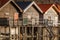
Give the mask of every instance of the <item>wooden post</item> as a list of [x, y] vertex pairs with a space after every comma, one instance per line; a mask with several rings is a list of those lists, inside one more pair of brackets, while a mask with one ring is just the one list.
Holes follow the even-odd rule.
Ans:
[[23, 31], [23, 40], [27, 40], [27, 38], [26, 33], [27, 35], [26, 30], [26, 26], [24, 31], [23, 29], [24, 33]]
[[18, 25], [18, 40], [20, 40], [20, 25]]
[[38, 40], [43, 40], [43, 29], [44, 28], [40, 27], [38, 29]]
[[10, 29], [10, 24], [9, 27], [9, 40], [10, 40], [11, 36], [10, 38], [10, 32], [11, 34]]
[[32, 24], [32, 40], [33, 40], [34, 34], [34, 26]]

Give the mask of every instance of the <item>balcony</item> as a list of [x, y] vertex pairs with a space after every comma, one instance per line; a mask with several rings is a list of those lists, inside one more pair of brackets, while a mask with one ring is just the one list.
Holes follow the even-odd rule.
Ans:
[[56, 27], [60, 27], [60, 21], [59, 21], [56, 23], [51, 20], [40, 20], [39, 23], [40, 27], [43, 26], [41, 27], [45, 26], [49, 26]]
[[58, 21], [59, 22], [55, 22], [52, 20], [40, 20], [39, 19], [38, 24], [36, 24], [36, 20], [32, 25], [32, 21], [29, 22], [28, 20], [28, 23], [25, 25], [30, 25], [36, 27], [42, 27], [47, 26], [58, 27], [60, 26], [60, 22]]
[[[54, 25], [52, 20], [39, 20], [37, 25], [36, 20], [33, 24], [32, 21], [27, 21], [27, 24], [26, 25], [28, 25], [36, 27], [43, 27], [47, 25], [47, 26], [51, 26], [55, 27], [53, 26], [57, 27], [60, 26], [60, 21], [57, 21], [59, 22], [55, 24], [57, 25]], [[16, 20], [14, 21], [13, 19], [7, 20], [7, 18], [0, 18], [0, 26], [13, 26], [11, 27], [15, 26], [19, 26], [17, 25], [22, 26], [22, 24], [24, 27], [25, 25], [24, 26], [23, 23], [23, 21], [21, 20]]]

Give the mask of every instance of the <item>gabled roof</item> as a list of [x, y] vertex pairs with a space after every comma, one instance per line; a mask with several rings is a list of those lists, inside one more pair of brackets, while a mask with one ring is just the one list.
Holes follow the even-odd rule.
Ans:
[[0, 0], [0, 8], [9, 1], [10, 0]]
[[30, 8], [33, 4], [41, 13], [42, 11], [34, 1], [33, 2], [31, 1], [22, 1], [24, 2], [19, 1], [21, 2], [16, 2], [17, 6], [18, 5], [25, 13], [29, 7]]
[[19, 7], [23, 10], [29, 5], [31, 4], [31, 1], [27, 1], [23, 2], [25, 1], [18, 2], [20, 1], [16, 2], [16, 5], [17, 3]]
[[53, 4], [37, 4], [43, 12], [46, 12], [52, 5]]
[[[40, 7], [44, 13], [47, 11], [52, 7], [57, 12], [58, 16], [60, 12], [60, 5], [56, 5], [56, 4], [44, 4]], [[42, 8], [42, 7], [44, 7]], [[43, 6], [44, 5], [44, 6]], [[58, 13], [59, 12], [59, 13]]]
[[57, 10], [60, 14], [60, 4], [55, 4], [56, 6], [55, 5], [56, 12]]
[[20, 9], [21, 13], [22, 12], [21, 8], [12, 0], [3, 0], [5, 1], [1, 0], [0, 3], [1, 3], [0, 6], [0, 10], [4, 8], [5, 6], [11, 2], [13, 2], [13, 3], [16, 7]]

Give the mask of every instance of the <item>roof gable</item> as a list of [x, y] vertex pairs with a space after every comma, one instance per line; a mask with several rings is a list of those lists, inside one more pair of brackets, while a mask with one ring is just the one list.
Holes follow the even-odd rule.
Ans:
[[37, 4], [43, 12], [46, 12], [52, 5], [53, 4]]
[[31, 4], [31, 1], [24, 1], [26, 2], [20, 1], [22, 2], [16, 2], [17, 5], [23, 10], [29, 5]]
[[[25, 3], [24, 1], [22, 5], [21, 1], [19, 4], [17, 4], [23, 11], [23, 13], [27, 11], [27, 9], [28, 9], [32, 6], [34, 5], [42, 14], [42, 11], [34, 1], [33, 2], [31, 1], [25, 1]], [[20, 3], [21, 3], [21, 4], [20, 5]]]
[[46, 12], [50, 10], [52, 11], [52, 10], [58, 14], [56, 15], [59, 15], [57, 9], [57, 8], [55, 4], [53, 4]]
[[[22, 12], [21, 8], [12, 0], [10, 0], [6, 1], [7, 2], [3, 5], [2, 6], [1, 8], [0, 6], [0, 11], [2, 9], [11, 2]], [[3, 2], [2, 0], [1, 2]]]
[[51, 7], [44, 13], [49, 13], [52, 14], [50, 13], [54, 14], [58, 14], [54, 8], [52, 7]]
[[56, 11], [60, 13], [60, 4], [55, 4], [54, 9], [55, 7]]

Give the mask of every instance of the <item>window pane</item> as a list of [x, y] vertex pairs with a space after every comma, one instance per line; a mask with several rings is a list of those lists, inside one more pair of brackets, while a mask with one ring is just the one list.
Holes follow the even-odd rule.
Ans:
[[7, 18], [0, 18], [0, 26], [8, 26], [9, 24], [9, 20], [8, 22]]
[[28, 20], [26, 19], [28, 18], [24, 18], [23, 21], [23, 25], [26, 25]]

